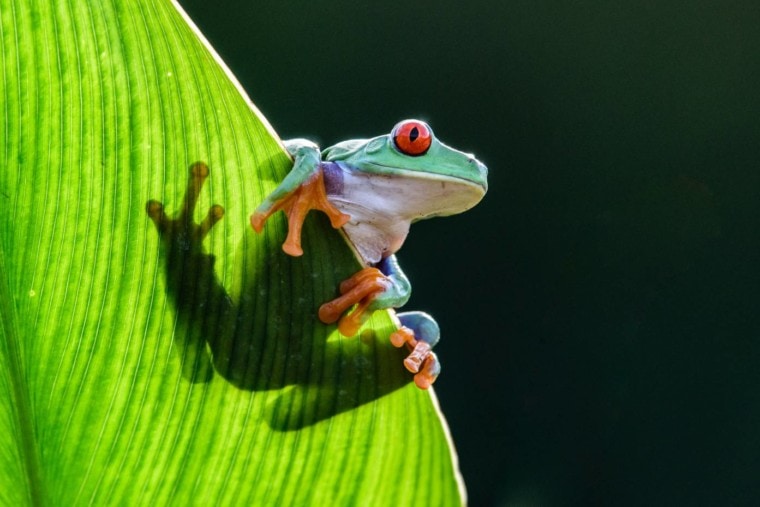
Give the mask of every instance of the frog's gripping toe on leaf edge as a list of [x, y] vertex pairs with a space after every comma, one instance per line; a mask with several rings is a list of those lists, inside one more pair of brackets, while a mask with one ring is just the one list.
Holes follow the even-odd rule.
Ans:
[[411, 353], [404, 361], [404, 365], [408, 371], [415, 374], [414, 377], [415, 384], [421, 389], [427, 389], [434, 383], [440, 372], [441, 368], [436, 354], [432, 352], [432, 346], [427, 342], [415, 339], [415, 333], [408, 327], [402, 326], [390, 336], [391, 343], [397, 347], [407, 346]]

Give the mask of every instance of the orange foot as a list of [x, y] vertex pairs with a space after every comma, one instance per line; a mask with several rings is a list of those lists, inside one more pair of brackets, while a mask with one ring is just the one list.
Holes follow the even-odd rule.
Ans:
[[[342, 296], [321, 305], [318, 315], [322, 322], [328, 324], [333, 323], [339, 320], [338, 329], [345, 336], [352, 336], [356, 334], [361, 326], [369, 317], [368, 309], [371, 303], [383, 292], [389, 287], [390, 283], [385, 275], [377, 268], [367, 267], [341, 283], [339, 289]], [[354, 304], [358, 305], [350, 314], [342, 316]]]
[[251, 217], [251, 225], [257, 233], [261, 232], [267, 219], [278, 210], [283, 210], [288, 218], [288, 235], [282, 246], [283, 251], [292, 256], [301, 256], [303, 252], [301, 245], [301, 233], [304, 220], [309, 211], [313, 209], [320, 210], [327, 214], [334, 228], [339, 228], [349, 221], [350, 216], [342, 213], [328, 201], [325, 190], [323, 173], [320, 168], [312, 177], [303, 183], [288, 195], [278, 201], [266, 211], [256, 211]]
[[391, 343], [398, 348], [406, 345], [411, 352], [409, 356], [404, 360], [404, 364], [408, 371], [415, 374], [414, 377], [415, 384], [421, 389], [426, 390], [434, 383], [440, 371], [440, 366], [436, 355], [431, 350], [431, 346], [426, 342], [416, 340], [413, 330], [406, 327], [402, 327], [390, 335]]

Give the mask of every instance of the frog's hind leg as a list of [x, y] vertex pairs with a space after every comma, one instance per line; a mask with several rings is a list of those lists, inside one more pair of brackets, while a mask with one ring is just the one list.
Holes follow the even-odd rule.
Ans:
[[427, 389], [435, 381], [441, 370], [437, 356], [430, 350], [439, 341], [440, 333], [439, 326], [431, 316], [423, 312], [407, 312], [396, 315], [403, 326], [390, 336], [392, 344], [397, 347], [405, 345], [411, 352], [408, 357], [404, 360], [404, 364], [408, 371], [415, 374], [414, 379], [416, 385], [422, 389]]
[[160, 232], [178, 229], [190, 232], [193, 240], [202, 240], [216, 223], [224, 216], [224, 208], [217, 204], [211, 206], [205, 218], [197, 225], [193, 224], [192, 217], [202, 188], [210, 172], [208, 166], [203, 162], [194, 162], [190, 167], [188, 182], [182, 206], [174, 219], [167, 217], [162, 203], [155, 200], [149, 200], [146, 206], [147, 213]]

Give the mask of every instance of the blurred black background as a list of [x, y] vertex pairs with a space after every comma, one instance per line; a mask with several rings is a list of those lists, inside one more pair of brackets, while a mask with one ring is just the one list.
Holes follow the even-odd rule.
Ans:
[[458, 449], [471, 505], [760, 505], [760, 221], [760, 1], [557, 1], [426, 0], [401, 2], [182, 0], [183, 5], [282, 137], [311, 137], [323, 145], [387, 132], [400, 118], [425, 118], [445, 143], [476, 154], [490, 168], [490, 191], [480, 206], [462, 215], [415, 224], [399, 257], [415, 288], [408, 309], [428, 310], [441, 323], [443, 338], [437, 349], [445, 369], [435, 387]]

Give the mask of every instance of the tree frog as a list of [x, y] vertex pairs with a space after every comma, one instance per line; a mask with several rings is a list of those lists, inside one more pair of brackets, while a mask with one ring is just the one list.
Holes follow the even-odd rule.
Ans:
[[[373, 138], [341, 142], [321, 152], [315, 143], [304, 139], [285, 141], [285, 147], [294, 160], [293, 168], [250, 217], [255, 232], [261, 232], [267, 219], [278, 210], [283, 210], [288, 218], [288, 233], [282, 247], [288, 255], [302, 256], [301, 229], [306, 216], [312, 208], [327, 214], [334, 228], [341, 228], [365, 268], [340, 284], [341, 296], [320, 306], [318, 317], [326, 324], [338, 322], [338, 330], [345, 336], [354, 336], [373, 311], [398, 308], [408, 301], [411, 291], [410, 283], [398, 264], [395, 254], [401, 247], [413, 222], [427, 218], [460, 213], [476, 205], [487, 192], [487, 167], [472, 155], [451, 148], [439, 141], [425, 122], [410, 119], [399, 122], [390, 133]], [[410, 352], [404, 363], [420, 389], [428, 389], [440, 372], [439, 360], [431, 350], [439, 339], [439, 328], [434, 319], [424, 312], [405, 312], [397, 315], [399, 329], [389, 337], [396, 347], [407, 346]]]

